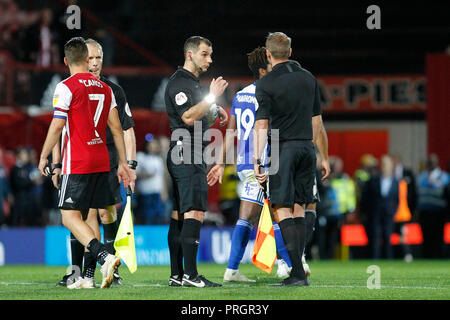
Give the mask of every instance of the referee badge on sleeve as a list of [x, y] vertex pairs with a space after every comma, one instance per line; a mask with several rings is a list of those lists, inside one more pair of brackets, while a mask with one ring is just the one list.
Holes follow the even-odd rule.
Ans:
[[178, 106], [180, 106], [187, 102], [188, 99], [185, 93], [183, 92], [179, 92], [175, 97], [175, 101]]

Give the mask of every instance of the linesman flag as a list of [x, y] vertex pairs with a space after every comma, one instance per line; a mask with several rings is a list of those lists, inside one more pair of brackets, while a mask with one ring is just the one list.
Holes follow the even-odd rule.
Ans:
[[255, 266], [269, 274], [271, 273], [273, 266], [276, 260], [276, 247], [273, 224], [270, 213], [269, 205], [269, 201], [266, 196], [264, 201], [264, 205], [261, 213], [254, 245], [252, 257], [252, 261]]
[[134, 273], [137, 269], [136, 255], [134, 235], [133, 225], [133, 221], [131, 209], [131, 190], [128, 186], [127, 195], [127, 200], [126, 204], [121, 220], [114, 243], [114, 247], [116, 251], [116, 256], [120, 258], [124, 261], [128, 268], [131, 273]]

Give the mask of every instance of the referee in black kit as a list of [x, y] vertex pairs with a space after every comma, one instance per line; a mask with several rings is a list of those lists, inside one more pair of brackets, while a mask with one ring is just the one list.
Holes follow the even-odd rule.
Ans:
[[[171, 219], [168, 235], [168, 241], [171, 263], [171, 275], [169, 279], [169, 286], [214, 287], [221, 285], [212, 282], [198, 274], [196, 262], [201, 228], [204, 213], [207, 209], [208, 189], [206, 174], [206, 164], [203, 158], [203, 151], [210, 141], [202, 141], [203, 134], [209, 127], [208, 119], [211, 114], [220, 116], [220, 125], [225, 125], [228, 119], [226, 111], [215, 104], [215, 98], [222, 95], [228, 84], [221, 76], [212, 80], [209, 87], [209, 94], [205, 94], [200, 86], [199, 77], [202, 73], [206, 72], [212, 62], [212, 44], [208, 39], [198, 36], [192, 36], [185, 41], [184, 48], [184, 66], [177, 69], [168, 82], [165, 93], [165, 102], [170, 124], [170, 129], [172, 134], [170, 147], [167, 158], [167, 167], [173, 182], [174, 208]], [[184, 269], [182, 262], [184, 256]]]
[[[268, 180], [268, 185], [270, 196], [270, 201], [274, 214], [274, 218], [279, 224], [292, 264], [292, 269], [289, 277], [285, 279], [278, 285], [285, 286], [308, 286], [309, 283], [302, 265], [301, 258], [305, 243], [304, 204], [314, 203], [313, 190], [315, 175], [316, 159], [313, 141], [316, 142], [319, 132], [322, 128], [322, 122], [319, 89], [317, 81], [311, 73], [301, 67], [297, 62], [288, 60], [292, 53], [291, 40], [285, 33], [275, 32], [268, 35], [265, 46], [268, 58], [272, 65], [272, 71], [256, 83], [256, 98], [259, 106], [256, 112], [254, 166], [256, 177], [261, 186]], [[272, 130], [279, 129], [279, 148], [278, 163], [273, 163], [278, 159], [271, 154], [272, 163], [269, 172], [259, 173], [261, 155], [267, 138], [268, 127]], [[272, 134], [271, 148], [275, 142]]]

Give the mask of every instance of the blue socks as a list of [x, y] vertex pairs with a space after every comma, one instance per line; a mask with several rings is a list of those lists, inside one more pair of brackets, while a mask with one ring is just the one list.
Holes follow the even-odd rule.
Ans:
[[[243, 219], [238, 219], [232, 234], [231, 247], [229, 260], [227, 268], [233, 270], [237, 270], [242, 259], [247, 245], [250, 237], [253, 226], [247, 221]], [[281, 231], [277, 223], [273, 223], [277, 251], [283, 260], [287, 263], [289, 267], [292, 267], [291, 261], [282, 236]]]
[[249, 240], [253, 226], [247, 221], [243, 219], [238, 219], [238, 220], [233, 231], [231, 243], [231, 247], [229, 260], [227, 268], [233, 270], [237, 270], [245, 252], [245, 250]]
[[289, 267], [293, 267], [292, 266], [288, 251], [287, 251], [280, 228], [278, 224], [274, 222], [273, 225], [276, 244], [277, 252], [281, 257], [287, 264]]

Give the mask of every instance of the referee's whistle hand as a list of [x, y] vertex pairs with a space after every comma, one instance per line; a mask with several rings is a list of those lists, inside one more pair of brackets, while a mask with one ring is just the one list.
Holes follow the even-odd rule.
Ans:
[[217, 97], [222, 95], [228, 85], [228, 81], [224, 80], [221, 76], [217, 78], [212, 80], [210, 86], [210, 93]]

